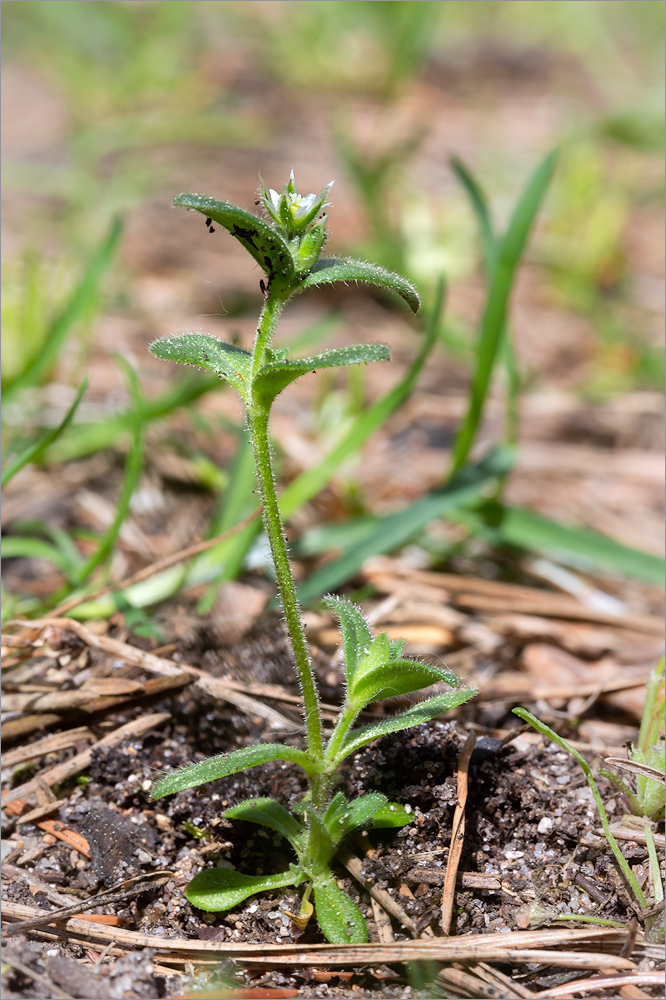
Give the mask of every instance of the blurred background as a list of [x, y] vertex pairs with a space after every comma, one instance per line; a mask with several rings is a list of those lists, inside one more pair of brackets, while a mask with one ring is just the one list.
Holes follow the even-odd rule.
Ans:
[[[236, 400], [205, 377], [171, 368], [147, 354], [149, 341], [177, 330], [202, 330], [249, 347], [261, 302], [258, 269], [234, 240], [170, 205], [179, 191], [203, 192], [253, 210], [259, 179], [279, 190], [293, 166], [300, 192], [318, 191], [333, 178], [328, 252], [372, 259], [406, 274], [423, 293], [422, 317], [413, 320], [398, 303], [363, 288], [337, 288], [300, 296], [287, 311], [278, 339], [299, 354], [334, 343], [382, 340], [393, 348], [393, 364], [306, 379], [277, 402], [274, 425], [281, 480], [290, 487], [291, 536], [307, 597], [344, 585], [364, 586], [351, 553], [363, 541], [365, 557], [400, 550], [411, 565], [513, 580], [555, 580], [557, 566], [640, 611], [656, 608], [663, 547], [663, 416], [664, 196], [663, 5], [642, 0], [533, 2], [206, 2], [25, 0], [2, 8], [4, 447], [5, 617], [32, 614], [126, 577], [174, 551], [231, 528], [253, 508], [252, 475]], [[121, 610], [128, 624], [164, 640], [162, 617], [146, 610], [183, 593], [203, 613], [212, 607], [222, 584], [263, 563], [262, 547], [253, 526], [210, 553], [136, 588], [90, 601], [72, 613], [95, 618]], [[451, 469], [472, 471], [501, 445], [501, 472], [445, 515], [420, 520], [413, 505], [450, 483]], [[514, 269], [499, 281], [493, 257], [510, 226], [525, 232]], [[511, 295], [505, 347], [490, 313], [501, 291]], [[393, 543], [373, 544], [381, 519], [408, 512]], [[397, 395], [364, 431], [363, 415], [395, 391]], [[477, 378], [482, 412], [470, 417], [469, 385]], [[553, 174], [539, 166], [556, 146], [560, 150]], [[338, 448], [337, 462], [323, 469], [323, 458]], [[459, 438], [465, 420], [472, 433], [466, 446]], [[566, 573], [554, 585], [576, 590]]]

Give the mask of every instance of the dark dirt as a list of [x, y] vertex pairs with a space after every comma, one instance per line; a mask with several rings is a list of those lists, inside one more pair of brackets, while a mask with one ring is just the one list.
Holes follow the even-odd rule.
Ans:
[[[25, 874], [75, 899], [143, 873], [167, 870], [175, 873], [164, 889], [147, 886], [143, 895], [110, 908], [131, 929], [162, 936], [250, 942], [321, 941], [315, 921], [301, 932], [288, 914], [299, 910], [299, 900], [289, 891], [253, 898], [226, 914], [205, 914], [189, 905], [182, 892], [192, 875], [212, 864], [228, 865], [251, 874], [283, 871], [293, 859], [288, 843], [266, 829], [219, 818], [222, 809], [252, 796], [271, 795], [289, 808], [305, 791], [297, 768], [275, 762], [154, 803], [148, 795], [155, 776], [203, 757], [271, 737], [258, 717], [250, 718], [188, 689], [158, 706], [174, 713], [169, 723], [138, 741], [94, 753], [87, 784], [72, 789], [59, 817], [89, 840], [92, 858], [89, 864], [62, 842], [48, 844], [33, 825], [20, 828]], [[453, 934], [535, 928], [562, 914], [589, 914], [626, 922], [635, 910], [613, 864], [588, 787], [579, 766], [554, 744], [537, 749], [517, 738], [506, 746], [493, 739], [482, 740], [471, 761], [466, 836], [460, 872], [498, 876], [496, 889], [457, 889]], [[413, 825], [398, 831], [375, 831], [354, 849], [364, 856], [364, 876], [396, 897], [422, 933], [427, 926], [439, 934], [442, 887], [456, 797], [456, 761], [465, 736], [464, 721], [433, 722], [383, 739], [354, 756], [341, 774], [341, 786], [347, 795], [377, 790], [413, 809]], [[75, 962], [80, 978], [69, 976], [67, 963], [82, 957], [80, 947], [68, 944], [57, 949], [32, 942], [30, 967], [59, 985], [66, 977], [68, 994], [78, 997], [134, 997], [146, 1000], [180, 988], [152, 974], [149, 955], [84, 970]], [[347, 983], [312, 984], [300, 973], [271, 976], [270, 987], [298, 989], [301, 996], [408, 996], [401, 972], [386, 970], [389, 978], [379, 985], [375, 975], [355, 975], [353, 995]], [[268, 619], [243, 645], [248, 656], [262, 648], [266, 681], [285, 677], [285, 647], [277, 625]], [[29, 981], [17, 967], [3, 976], [7, 997], [43, 997], [38, 980]], [[29, 893], [19, 877], [5, 882], [5, 898], [51, 908], [55, 897]], [[367, 917], [372, 938], [377, 938], [369, 897], [340, 866], [336, 874]], [[645, 875], [646, 849], [626, 844], [623, 852], [639, 875]], [[620, 817], [623, 807], [611, 787], [600, 785], [611, 820]], [[336, 668], [322, 653], [318, 664], [329, 685]], [[232, 652], [208, 650], [205, 660], [234, 661]], [[279, 738], [299, 745], [299, 722], [295, 719], [294, 734]], [[547, 969], [532, 977], [533, 987], [546, 982]], [[408, 931], [395, 925], [395, 940], [410, 938]], [[13, 955], [20, 943], [12, 938], [9, 946]]]

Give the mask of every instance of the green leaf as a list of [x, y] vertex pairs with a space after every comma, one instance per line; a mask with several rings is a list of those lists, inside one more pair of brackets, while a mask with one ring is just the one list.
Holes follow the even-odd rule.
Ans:
[[319, 286], [327, 283], [356, 281], [375, 285], [393, 291], [402, 297], [414, 313], [418, 312], [421, 304], [420, 297], [414, 285], [402, 276], [375, 264], [348, 258], [324, 258], [317, 259], [311, 270], [300, 283], [300, 288]]
[[72, 403], [58, 426], [49, 430], [19, 455], [3, 470], [0, 480], [0, 485], [3, 487], [28, 463], [39, 458], [43, 453], [65, 430], [71, 422], [88, 386], [88, 380], [87, 375], [79, 387]]
[[320, 368], [330, 368], [388, 360], [390, 356], [389, 348], [384, 345], [374, 344], [363, 344], [328, 350], [316, 355], [303, 358], [286, 360], [276, 360], [263, 365], [253, 380], [253, 391], [265, 405], [271, 402], [285, 387], [298, 378]]
[[499, 543], [519, 546], [531, 551], [539, 550], [559, 561], [583, 569], [606, 569], [663, 587], [665, 565], [663, 558], [624, 545], [600, 533], [587, 529], [557, 523], [535, 512], [515, 506], [501, 505], [487, 505], [480, 509], [480, 513], [497, 533]]
[[468, 466], [441, 489], [421, 498], [395, 514], [379, 517], [370, 522], [365, 536], [339, 558], [325, 565], [306, 579], [299, 589], [299, 599], [304, 605], [322, 593], [337, 587], [355, 575], [366, 560], [372, 556], [395, 550], [419, 534], [430, 521], [448, 514], [453, 510], [480, 497], [487, 483], [510, 469], [513, 464], [513, 452], [502, 447], [493, 451], [474, 466]]
[[161, 359], [208, 369], [232, 384], [242, 398], [246, 398], [249, 391], [251, 376], [251, 365], [252, 355], [243, 349], [223, 342], [213, 337], [196, 333], [185, 333], [159, 339], [148, 346], [151, 353]]
[[432, 697], [411, 707], [404, 712], [381, 721], [355, 729], [348, 733], [336, 758], [337, 763], [367, 744], [388, 734], [408, 729], [430, 720], [463, 704], [478, 693], [476, 689], [463, 688]]
[[317, 919], [321, 930], [328, 941], [333, 944], [356, 944], [368, 942], [368, 933], [366, 923], [360, 910], [344, 891], [339, 888], [333, 878], [314, 881], [314, 902]]
[[221, 814], [223, 818], [241, 820], [269, 827], [282, 835], [295, 847], [301, 843], [305, 827], [280, 804], [274, 799], [264, 797], [247, 800], [227, 809]]
[[289, 871], [272, 875], [250, 876], [232, 869], [222, 868], [208, 869], [196, 875], [190, 882], [185, 891], [185, 896], [192, 905], [208, 912], [218, 912], [230, 909], [249, 897], [261, 891], [267, 891], [288, 886], [298, 886], [306, 876], [297, 866], [292, 865]]
[[429, 665], [406, 659], [383, 661], [371, 670], [361, 673], [361, 667], [351, 687], [348, 695], [350, 702], [360, 710], [370, 703], [420, 690], [435, 683], [445, 682], [457, 686], [457, 678], [448, 671], [442, 671]]
[[259, 265], [267, 276], [269, 281], [285, 291], [290, 290], [298, 283], [290, 251], [282, 237], [258, 217], [237, 206], [206, 196], [192, 193], [178, 195], [173, 202], [174, 206], [194, 209], [222, 226], [241, 243]]
[[342, 822], [342, 833], [346, 834], [357, 828], [368, 824], [373, 817], [382, 809], [387, 805], [388, 801], [386, 796], [380, 793], [369, 793], [359, 797], [352, 802], [347, 813]]
[[359, 608], [351, 602], [334, 595], [327, 595], [323, 601], [324, 605], [336, 615], [340, 623], [342, 642], [345, 659], [347, 682], [349, 687], [358, 665], [362, 658], [368, 654], [373, 643], [373, 637], [369, 627]]
[[324, 815], [324, 822], [333, 840], [336, 844], [341, 835], [342, 825], [343, 819], [349, 808], [349, 804], [345, 796], [342, 792], [337, 792], [331, 801]]
[[342, 837], [353, 830], [361, 826], [367, 825], [374, 816], [387, 805], [387, 797], [380, 793], [368, 793], [357, 798], [350, 804], [342, 793], [338, 792], [334, 797], [329, 806], [324, 817], [324, 822], [333, 840], [337, 844]]
[[61, 312], [50, 324], [43, 343], [39, 351], [24, 371], [8, 385], [3, 388], [3, 399], [6, 401], [28, 386], [38, 384], [44, 380], [59, 358], [64, 344], [75, 325], [80, 322], [88, 321], [93, 311], [100, 306], [101, 298], [100, 288], [102, 279], [112, 263], [122, 232], [122, 221], [117, 217], [112, 222], [108, 232], [98, 247], [88, 255], [86, 270]]
[[285, 489], [280, 498], [280, 508], [284, 517], [288, 517], [329, 483], [342, 462], [357, 452], [377, 428], [383, 426], [390, 415], [398, 409], [409, 396], [427, 359], [437, 340], [444, 299], [444, 280], [439, 282], [432, 310], [427, 322], [420, 350], [402, 380], [384, 396], [358, 416], [345, 436], [322, 461], [299, 474]]
[[414, 818], [413, 812], [407, 812], [406, 808], [400, 804], [395, 802], [387, 802], [373, 817], [373, 828], [397, 828], [409, 825], [413, 822]]
[[317, 773], [315, 762], [306, 752], [281, 744], [261, 744], [247, 747], [225, 754], [218, 755], [170, 774], [156, 782], [151, 792], [151, 798], [156, 799], [230, 775], [273, 760], [282, 760], [299, 764], [311, 776]]

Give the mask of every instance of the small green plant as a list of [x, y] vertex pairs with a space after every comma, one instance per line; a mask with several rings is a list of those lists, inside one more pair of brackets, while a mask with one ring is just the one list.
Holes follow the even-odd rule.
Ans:
[[[403, 641], [391, 641], [385, 632], [374, 637], [358, 607], [340, 597], [328, 596], [324, 603], [339, 618], [346, 669], [346, 696], [332, 733], [324, 735], [318, 695], [285, 541], [272, 464], [268, 432], [270, 409], [277, 395], [294, 380], [314, 370], [389, 359], [389, 350], [383, 345], [367, 344], [329, 350], [310, 357], [292, 359], [271, 344], [281, 310], [294, 294], [322, 284], [355, 281], [370, 283], [398, 293], [415, 313], [421, 304], [416, 289], [401, 276], [360, 260], [321, 257], [326, 235], [326, 216], [321, 216], [331, 185], [318, 194], [299, 195], [292, 175], [280, 194], [261, 183], [261, 202], [269, 223], [239, 207], [197, 194], [178, 195], [173, 204], [201, 212], [209, 229], [221, 225], [242, 244], [266, 274], [261, 283], [264, 302], [251, 352], [202, 334], [188, 333], [157, 340], [150, 349], [157, 357], [210, 369], [235, 388], [244, 405], [263, 508], [263, 518], [304, 703], [305, 750], [281, 744], [254, 745], [214, 757], [164, 777], [153, 786], [152, 797], [158, 798], [275, 760], [297, 763], [306, 775], [309, 791], [291, 814], [273, 798], [255, 798], [227, 809], [222, 816], [263, 825], [283, 835], [293, 847], [297, 860], [282, 874], [252, 876], [222, 867], [202, 871], [190, 883], [185, 893], [191, 904], [208, 911], [225, 911], [259, 891], [306, 883], [301, 914], [311, 912], [311, 893], [320, 929], [333, 944], [367, 941], [367, 927], [358, 906], [338, 887], [330, 866], [339, 842], [348, 833], [373, 821], [376, 826], [400, 826], [408, 822], [408, 813], [379, 793], [364, 794], [350, 802], [336, 787], [336, 773], [344, 759], [375, 739], [418, 725], [466, 702], [476, 691], [459, 687], [453, 673], [402, 657]], [[447, 689], [381, 722], [355, 727], [356, 720], [366, 706], [383, 699], [415, 692], [434, 684], [447, 684]]]
[[523, 708], [514, 708], [513, 712], [544, 736], [551, 740], [573, 757], [580, 764], [593, 796], [607, 842], [614, 854], [619, 867], [641, 908], [645, 910], [648, 906], [648, 901], [634, 873], [625, 859], [611, 830], [608, 818], [601, 796], [590, 766], [582, 755], [566, 740], [555, 732], [539, 719]]

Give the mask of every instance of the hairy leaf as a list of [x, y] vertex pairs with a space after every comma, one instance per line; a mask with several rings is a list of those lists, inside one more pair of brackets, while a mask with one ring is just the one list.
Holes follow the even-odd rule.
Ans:
[[324, 605], [338, 617], [340, 625], [348, 685], [350, 685], [358, 665], [362, 658], [368, 654], [374, 638], [369, 627], [359, 608], [350, 602], [334, 595], [328, 595], [323, 600]]
[[316, 774], [316, 765], [310, 756], [304, 751], [280, 744], [261, 744], [243, 748], [229, 753], [218, 755], [170, 774], [156, 782], [151, 792], [151, 798], [156, 799], [230, 775], [273, 760], [283, 760], [298, 764], [310, 775]]
[[359, 908], [337, 885], [333, 878], [314, 881], [314, 899], [316, 916], [320, 927], [327, 940], [333, 944], [355, 944], [368, 942], [367, 926]]
[[207, 369], [230, 382], [241, 396], [245, 399], [249, 390], [251, 375], [251, 354], [240, 348], [207, 335], [196, 333], [185, 333], [159, 339], [151, 344], [149, 348], [152, 354], [161, 359], [196, 366]]
[[222, 868], [207, 869], [195, 876], [188, 885], [185, 891], [186, 897], [191, 904], [208, 912], [218, 912], [230, 909], [247, 898], [261, 891], [267, 891], [288, 886], [298, 886], [306, 876], [297, 866], [292, 865], [289, 871], [272, 875], [250, 876], [232, 869]]
[[419, 295], [414, 285], [401, 276], [380, 266], [366, 262], [347, 258], [328, 258], [324, 257], [316, 261], [309, 272], [301, 282], [300, 288], [323, 285], [327, 283], [356, 281], [371, 284], [394, 291], [402, 297], [414, 313], [418, 312], [421, 303]]
[[175, 198], [173, 205], [193, 209], [222, 226], [241, 243], [263, 270], [270, 282], [274, 282], [286, 290], [292, 288], [297, 282], [292, 257], [287, 245], [280, 235], [255, 215], [229, 203], [219, 201], [211, 197], [192, 193], [179, 195]]
[[227, 809], [221, 814], [223, 818], [242, 820], [269, 827], [282, 835], [295, 847], [300, 846], [305, 827], [280, 804], [272, 798], [264, 797], [247, 800]]
[[394, 802], [388, 802], [373, 815], [373, 827], [378, 828], [396, 828], [406, 826], [413, 822], [414, 814], [407, 811], [401, 804]]
[[253, 382], [254, 393], [266, 406], [289, 384], [303, 375], [315, 371], [319, 368], [339, 367], [376, 361], [388, 360], [390, 356], [389, 348], [384, 345], [374, 344], [363, 344], [328, 350], [313, 356], [296, 359], [275, 360], [263, 365], [257, 374]]
[[360, 709], [372, 702], [410, 693], [440, 682], [457, 685], [457, 679], [449, 671], [442, 671], [432, 666], [405, 659], [383, 662], [355, 679], [348, 694], [350, 701]]
[[338, 762], [367, 744], [386, 735], [413, 727], [430, 720], [465, 703], [478, 692], [474, 689], [459, 689], [427, 699], [411, 707], [404, 712], [375, 723], [352, 730], [345, 739], [336, 760]]
[[324, 817], [324, 822], [332, 837], [336, 841], [340, 835], [342, 821], [345, 814], [349, 808], [349, 804], [345, 796], [342, 792], [337, 792], [329, 804]]
[[357, 798], [351, 803], [347, 813], [343, 820], [342, 827], [343, 834], [348, 833], [357, 828], [366, 825], [379, 811], [385, 807], [388, 801], [386, 796], [380, 793], [368, 793]]

